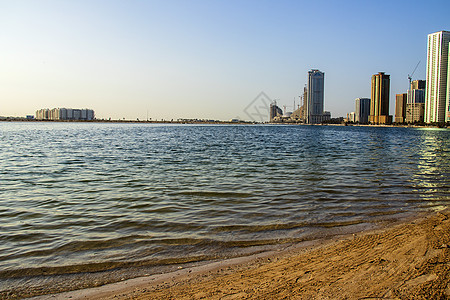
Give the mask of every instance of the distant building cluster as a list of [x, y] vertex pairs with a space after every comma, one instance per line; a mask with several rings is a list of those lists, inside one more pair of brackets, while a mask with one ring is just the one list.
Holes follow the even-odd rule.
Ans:
[[[393, 121], [400, 124], [406, 123], [410, 124], [419, 123], [443, 123], [450, 122], [450, 32], [446, 31], [441, 31], [428, 35], [427, 61], [426, 80], [416, 80], [412, 81], [411, 75], [407, 75], [410, 82], [410, 86], [406, 93], [396, 94], [395, 103], [395, 116], [394, 121], [389, 113], [390, 76], [382, 72], [372, 76], [371, 95], [371, 99], [361, 98], [356, 99], [356, 107], [355, 112], [347, 113], [347, 122], [378, 124], [389, 124]], [[362, 109], [361, 99], [367, 104], [370, 100], [370, 112], [367, 122]]]
[[277, 104], [274, 100], [270, 106], [269, 116], [270, 122], [291, 122], [311, 124], [318, 124], [331, 119], [331, 113], [324, 110], [324, 73], [316, 69], [308, 71], [308, 81], [307, 85], [304, 89], [303, 96], [303, 102], [301, 106], [299, 104], [297, 109], [295, 109], [295, 100], [294, 103], [294, 111], [292, 112], [280, 110], [282, 109], [277, 106]]
[[400, 94], [396, 94], [395, 113], [395, 123], [420, 123], [424, 122], [425, 108], [425, 98], [426, 80], [416, 80], [411, 82], [410, 87], [406, 93]]
[[425, 102], [425, 90], [426, 82], [423, 80], [415, 80], [410, 83], [410, 88], [406, 93], [396, 94], [395, 105], [395, 117], [392, 121], [392, 117], [389, 113], [389, 75], [380, 72], [372, 76], [372, 98], [357, 98], [355, 101], [355, 112], [348, 113], [345, 121], [354, 123], [365, 124], [389, 124], [393, 121], [396, 123], [419, 123], [424, 122]]
[[396, 106], [395, 123], [441, 123], [450, 122], [450, 63], [449, 54], [450, 32], [445, 31], [428, 34], [427, 61], [426, 80], [416, 80], [412, 81], [410, 76], [410, 89], [405, 93], [396, 95]]
[[54, 108], [52, 109], [41, 109], [36, 111], [36, 119], [39, 120], [82, 120], [87, 121], [94, 120], [95, 116], [94, 110], [90, 109], [82, 109], [60, 108]]
[[[427, 52], [426, 80], [412, 80], [412, 76], [420, 62], [409, 77], [409, 89], [404, 93], [398, 93], [395, 97], [395, 117], [389, 114], [390, 102], [390, 75], [380, 72], [371, 76], [371, 98], [355, 98], [355, 111], [348, 113], [346, 118], [331, 119], [331, 113], [324, 110], [324, 83], [325, 73], [317, 69], [308, 70], [308, 79], [297, 106], [295, 99], [291, 110], [284, 105], [282, 110], [278, 105], [276, 100], [272, 101], [269, 108], [269, 121], [276, 123], [294, 123], [317, 124], [333, 122], [346, 122], [364, 124], [390, 124], [394, 122], [400, 124], [429, 123], [450, 123], [450, 31], [439, 31], [428, 35]], [[36, 120], [95, 120], [95, 115], [93, 109], [80, 109], [55, 108], [51, 109], [41, 109], [36, 112]], [[218, 122], [211, 120], [200, 120], [182, 119], [177, 122]], [[242, 122], [237, 119], [230, 119], [230, 123]], [[26, 119], [33, 119], [33, 116], [27, 116]]]

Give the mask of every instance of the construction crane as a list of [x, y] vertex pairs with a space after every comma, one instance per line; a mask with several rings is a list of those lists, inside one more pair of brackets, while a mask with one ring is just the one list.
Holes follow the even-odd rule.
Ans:
[[412, 77], [417, 69], [421, 61], [419, 61], [415, 67], [412, 73], [411, 74], [411, 75], [408, 74], [409, 85], [411, 86]]

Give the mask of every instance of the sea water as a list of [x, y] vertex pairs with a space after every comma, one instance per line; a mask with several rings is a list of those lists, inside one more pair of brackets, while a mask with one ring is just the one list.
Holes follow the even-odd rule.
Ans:
[[103, 271], [169, 265], [246, 255], [281, 245], [314, 239], [324, 234], [339, 234], [347, 228], [360, 228], [387, 218], [396, 218], [405, 213], [448, 206], [450, 199], [450, 131], [445, 129], [373, 127], [244, 125], [177, 125], [121, 123], [0, 122], [0, 291], [13, 290], [16, 285], [25, 286], [33, 277], [42, 280], [66, 274], [90, 274]]

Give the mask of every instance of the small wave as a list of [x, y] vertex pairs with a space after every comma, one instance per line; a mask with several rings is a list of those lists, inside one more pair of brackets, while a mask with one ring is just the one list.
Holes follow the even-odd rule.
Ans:
[[212, 260], [218, 258], [214, 255], [196, 255], [198, 256], [181, 257], [136, 261], [119, 262], [115, 261], [80, 264], [50, 267], [25, 268], [21, 269], [8, 270], [0, 271], [0, 279], [19, 278], [38, 276], [43, 276], [62, 275], [100, 272], [120, 269], [142, 267], [159, 266], [163, 266], [181, 264], [185, 264], [195, 262]]
[[403, 211], [398, 211], [392, 210], [394, 211], [380, 211], [367, 213], [365, 214], [372, 217], [377, 216], [384, 216], [398, 214], [402, 212]]
[[249, 193], [235, 192], [228, 192], [208, 191], [181, 191], [173, 194], [183, 195], [194, 196], [202, 197], [221, 198], [247, 198], [252, 196], [253, 195]]
[[158, 220], [140, 220], [142, 221], [134, 220], [136, 221], [128, 220], [119, 220], [111, 222], [102, 226], [98, 226], [96, 229], [101, 232], [113, 231], [118, 230], [135, 230], [139, 231], [144, 230], [167, 231], [171, 232], [172, 231], [190, 232], [199, 230], [204, 229], [204, 225], [186, 222], [171, 222], [162, 219]]
[[220, 226], [216, 227], [211, 231], [216, 232], [231, 232], [235, 231], [248, 232], [252, 233], [253, 232], [271, 231], [278, 230], [285, 230], [290, 229], [301, 228], [309, 225], [309, 224], [305, 222], [306, 223], [296, 223], [288, 224], [290, 223], [284, 224], [278, 224], [256, 225], [232, 225]]
[[24, 251], [13, 255], [9, 255], [6, 257], [0, 257], [0, 261], [4, 259], [12, 259], [34, 257], [32, 258], [41, 257], [45, 257], [59, 254], [68, 253], [74, 253], [84, 251], [91, 251], [104, 250], [109, 249], [118, 248], [124, 245], [128, 245], [133, 242], [137, 240], [145, 238], [149, 239], [149, 236], [137, 235], [130, 236], [111, 239], [101, 240], [85, 240], [75, 241], [69, 242], [63, 245], [57, 246], [28, 251]]
[[345, 221], [327, 222], [311, 224], [312, 227], [318, 227], [329, 228], [347, 226], [360, 224], [365, 223], [368, 221], [360, 220], [353, 220], [349, 221]]
[[258, 225], [254, 226], [244, 225], [236, 225], [222, 226], [214, 228], [213, 231], [218, 232], [230, 232], [234, 231], [249, 232], [251, 233], [256, 232], [270, 231], [283, 230], [289, 230], [301, 228], [312, 227], [319, 227], [328, 228], [346, 226], [354, 225], [359, 224], [367, 222], [363, 220], [350, 220], [348, 221], [322, 222], [317, 223], [311, 222], [306, 222], [279, 224]]
[[43, 240], [47, 238], [48, 236], [49, 235], [41, 232], [35, 232], [31, 233], [27, 232], [22, 232], [24, 233], [18, 232], [20, 233], [12, 234], [2, 234], [0, 237], [0, 241], [5, 242], [27, 242]]

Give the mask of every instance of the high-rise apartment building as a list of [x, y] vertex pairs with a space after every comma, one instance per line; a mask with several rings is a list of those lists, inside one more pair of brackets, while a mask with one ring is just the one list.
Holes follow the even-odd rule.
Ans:
[[368, 122], [370, 111], [370, 99], [368, 98], [357, 98], [355, 101], [355, 122], [362, 124], [367, 124]]
[[426, 80], [413, 80], [410, 88], [407, 92], [407, 98], [406, 111], [405, 122], [407, 123], [424, 122], [425, 102], [425, 96]]
[[401, 93], [403, 94], [396, 94], [395, 111], [395, 122], [398, 123], [404, 123], [405, 121], [406, 114], [407, 96], [409, 94], [405, 93]]
[[324, 73], [318, 70], [314, 69], [308, 72], [307, 94], [306, 109], [306, 122], [310, 124], [319, 124], [323, 121], [324, 105]]
[[450, 121], [450, 88], [449, 59], [449, 55], [450, 31], [440, 31], [428, 35], [426, 85], [425, 119], [425, 122], [429, 123], [436, 122], [441, 123]]
[[373, 124], [388, 124], [392, 123], [392, 116], [389, 115], [389, 104], [390, 82], [390, 75], [388, 75], [383, 72], [379, 72], [379, 73], [372, 76], [371, 83], [371, 102], [370, 109], [369, 122]]
[[36, 119], [40, 120], [44, 120], [49, 119], [49, 111], [51, 110], [47, 109], [41, 109], [37, 111], [36, 112]]
[[271, 123], [273, 121], [275, 117], [280, 116], [283, 114], [282, 110], [277, 105], [276, 101], [273, 101], [270, 105], [269, 115], [269, 119]]

